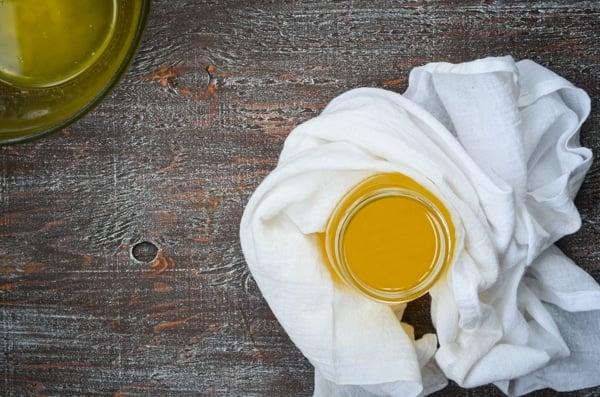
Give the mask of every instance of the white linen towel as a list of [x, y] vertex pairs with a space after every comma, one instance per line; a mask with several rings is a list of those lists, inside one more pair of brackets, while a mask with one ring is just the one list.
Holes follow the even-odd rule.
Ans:
[[[594, 279], [578, 267], [553, 244], [557, 239], [580, 228], [580, 218], [573, 200], [590, 165], [591, 151], [579, 145], [579, 128], [590, 112], [589, 96], [564, 79], [530, 60], [516, 62], [509, 56], [458, 64], [432, 63], [411, 71], [408, 90], [402, 95], [376, 88], [357, 88], [334, 99], [319, 116], [293, 129], [285, 143], [277, 166], [250, 198], [240, 225], [240, 239], [248, 266], [270, 307], [294, 343], [315, 367], [315, 396], [423, 396], [444, 387], [450, 378], [465, 388], [493, 383], [508, 395], [521, 395], [540, 388], [571, 390], [600, 384], [600, 288]], [[430, 292], [432, 299], [431, 315], [436, 332], [415, 340], [411, 327], [401, 321], [405, 305], [390, 306], [370, 300], [334, 283], [323, 261], [316, 233], [323, 232], [330, 212], [347, 190], [366, 176], [383, 172], [401, 172], [420, 182], [445, 202], [457, 227], [457, 258], [446, 278], [437, 283]]]

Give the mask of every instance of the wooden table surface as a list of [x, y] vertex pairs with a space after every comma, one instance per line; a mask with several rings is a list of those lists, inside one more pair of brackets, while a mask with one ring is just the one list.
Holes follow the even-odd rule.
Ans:
[[[585, 89], [592, 98], [593, 113], [582, 129], [582, 143], [600, 154], [600, 2], [594, 1], [447, 0], [383, 1], [287, 1], [155, 0], [148, 28], [136, 61], [118, 88], [94, 111], [71, 127], [36, 142], [0, 148], [0, 396], [311, 396], [314, 371], [277, 322], [248, 271], [238, 240], [238, 223], [249, 196], [275, 164], [284, 139], [294, 126], [319, 114], [328, 101], [351, 87], [370, 86], [404, 92], [410, 68], [432, 61], [460, 62], [491, 55], [505, 55], [536, 60]], [[560, 241], [560, 246], [580, 265], [600, 281], [600, 166], [595, 162], [576, 200], [584, 222], [581, 231]], [[407, 316], [420, 333], [432, 330], [426, 297], [410, 305]], [[452, 383], [434, 396], [502, 396], [493, 385], [465, 391]], [[562, 394], [569, 397], [600, 396], [600, 387]], [[552, 391], [539, 391], [534, 396], [560, 395]]]

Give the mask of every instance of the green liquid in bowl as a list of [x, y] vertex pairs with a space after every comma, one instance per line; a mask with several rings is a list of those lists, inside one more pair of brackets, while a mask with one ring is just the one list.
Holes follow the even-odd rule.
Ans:
[[116, 1], [80, 0], [75, 1], [53, 0], [18, 0], [0, 2], [0, 78], [10, 85], [30, 87], [35, 86], [44, 87], [62, 83], [80, 74], [97, 60], [109, 43], [115, 24]]
[[84, 114], [100, 101], [122, 76], [133, 57], [139, 43], [147, 17], [150, 0], [0, 0], [0, 144], [18, 142], [61, 129]]

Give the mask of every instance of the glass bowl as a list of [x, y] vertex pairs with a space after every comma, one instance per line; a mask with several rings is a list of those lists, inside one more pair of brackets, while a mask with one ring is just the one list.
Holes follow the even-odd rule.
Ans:
[[80, 118], [97, 105], [120, 81], [136, 54], [148, 17], [151, 0], [46, 0], [42, 3], [35, 0], [2, 0], [0, 7], [0, 145], [17, 143], [37, 138], [62, 129]]

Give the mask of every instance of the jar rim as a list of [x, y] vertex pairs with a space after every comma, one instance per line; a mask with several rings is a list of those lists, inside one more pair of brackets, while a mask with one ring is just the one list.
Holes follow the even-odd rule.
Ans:
[[[450, 263], [453, 252], [453, 239], [451, 238], [453, 227], [449, 218], [439, 206], [444, 206], [436, 197], [419, 184], [410, 178], [400, 174], [410, 182], [405, 184], [393, 184], [385, 183], [369, 188], [369, 184], [376, 182], [378, 177], [385, 174], [379, 174], [365, 179], [343, 196], [334, 209], [325, 230], [325, 250], [330, 264], [337, 277], [351, 288], [374, 300], [387, 303], [401, 303], [413, 300], [427, 293], [444, 272]], [[431, 224], [435, 240], [435, 251], [431, 266], [415, 284], [408, 287], [388, 288], [379, 288], [368, 283], [355, 273], [349, 265], [344, 253], [344, 236], [352, 219], [367, 205], [381, 199], [391, 197], [401, 198], [412, 200], [422, 208]], [[423, 194], [416, 189], [423, 191], [430, 194]]]

